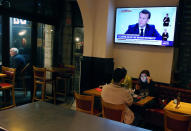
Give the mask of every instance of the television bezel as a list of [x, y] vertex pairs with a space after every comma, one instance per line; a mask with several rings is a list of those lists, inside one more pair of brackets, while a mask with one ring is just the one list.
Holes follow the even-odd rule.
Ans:
[[[115, 18], [114, 31], [114, 35], [113, 40], [114, 38], [113, 42], [114, 40], [114, 44], [119, 45], [128, 45], [143, 46], [153, 46], [157, 47], [155, 46], [160, 47], [167, 47], [171, 48], [176, 47], [176, 41], [177, 41], [175, 36], [176, 36], [177, 33], [176, 32], [178, 27], [177, 26], [178, 24], [177, 23], [178, 15], [177, 15], [179, 11], [179, 6], [139, 6], [137, 7], [116, 7], [115, 10]], [[116, 21], [117, 9], [120, 8], [154, 8], [156, 7], [176, 7], [176, 12], [175, 16], [176, 14], [175, 22], [174, 37], [173, 46], [169, 46], [155, 45], [143, 44], [129, 43], [115, 42], [116, 28]]]

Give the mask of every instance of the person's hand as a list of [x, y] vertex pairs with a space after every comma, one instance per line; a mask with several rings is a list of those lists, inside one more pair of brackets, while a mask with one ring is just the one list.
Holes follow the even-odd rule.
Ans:
[[147, 76], [147, 83], [149, 84], [151, 81], [151, 77], [149, 76]]
[[140, 87], [137, 83], [135, 89], [138, 90], [140, 90]]

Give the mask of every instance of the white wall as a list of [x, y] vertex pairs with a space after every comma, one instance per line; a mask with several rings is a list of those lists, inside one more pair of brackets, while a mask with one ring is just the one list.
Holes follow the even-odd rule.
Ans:
[[173, 55], [173, 48], [157, 47], [152, 46], [152, 47], [145, 46], [127, 45], [115, 45], [114, 48], [114, 59], [115, 67], [122, 66], [126, 67], [127, 70], [128, 68], [128, 74], [133, 77], [136, 78], [138, 78], [140, 72], [144, 69], [148, 69], [150, 72], [153, 79], [153, 80], [162, 82], [169, 83], [170, 81], [171, 72]]
[[84, 28], [84, 49], [83, 56], [88, 56], [104, 58], [111, 58], [113, 53], [113, 39], [114, 19], [114, 11], [115, 7], [114, 4], [114, 0], [77, 0], [78, 3], [81, 11], [83, 20]]
[[81, 11], [83, 20], [84, 28], [84, 51], [83, 55], [86, 56], [106, 58], [114, 58], [115, 67], [120, 66], [125, 66], [128, 70], [128, 74], [133, 77], [138, 77], [141, 70], [146, 69], [150, 70], [153, 80], [156, 81], [168, 83], [170, 82], [172, 65], [173, 56], [174, 48], [169, 48], [150, 46], [123, 45], [114, 45], [113, 40], [114, 31], [114, 27], [115, 7], [127, 7], [150, 6], [171, 6], [178, 5], [178, 0], [119, 0], [77, 0]]
[[93, 36], [94, 27], [95, 15], [94, 17], [95, 7], [94, 0], [77, 0], [79, 7], [81, 11], [83, 21], [84, 29], [84, 48], [83, 52], [84, 56], [92, 56], [93, 52], [93, 44], [94, 34]]

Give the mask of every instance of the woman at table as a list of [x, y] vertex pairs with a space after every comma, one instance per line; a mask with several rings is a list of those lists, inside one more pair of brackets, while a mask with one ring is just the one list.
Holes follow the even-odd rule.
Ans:
[[148, 95], [153, 95], [154, 91], [153, 93], [152, 88], [154, 88], [154, 83], [151, 78], [150, 76], [150, 72], [148, 70], [145, 70], [141, 71], [141, 72], [139, 76], [138, 83], [139, 84], [136, 84], [135, 94]]
[[121, 84], [124, 80], [127, 72], [125, 68], [116, 68], [113, 74], [113, 79], [112, 83], [108, 84], [103, 86], [101, 94], [102, 100], [108, 103], [115, 104], [125, 104], [127, 105], [126, 108], [124, 122], [128, 124], [132, 124], [134, 120], [134, 114], [129, 108], [129, 106], [131, 106], [133, 102], [133, 99], [129, 91], [123, 87], [121, 87]]

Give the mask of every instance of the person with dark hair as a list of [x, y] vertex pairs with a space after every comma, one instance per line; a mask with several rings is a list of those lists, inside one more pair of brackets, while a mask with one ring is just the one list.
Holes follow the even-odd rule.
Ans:
[[139, 76], [138, 83], [137, 85], [136, 83], [136, 88], [135, 92], [136, 94], [140, 94], [141, 93], [143, 95], [151, 95], [151, 90], [154, 85], [154, 84], [150, 76], [150, 72], [148, 70], [144, 70], [142, 71], [141, 72]]
[[126, 88], [121, 87], [121, 84], [124, 80], [127, 73], [126, 69], [124, 68], [116, 68], [114, 71], [113, 75], [113, 79], [112, 83], [108, 84], [103, 86], [101, 94], [102, 100], [108, 103], [115, 104], [125, 104], [127, 105], [126, 108], [124, 122], [128, 124], [132, 124], [134, 120], [134, 114], [129, 108], [129, 106], [131, 106], [133, 102], [133, 99], [129, 91], [130, 90], [124, 89]]
[[139, 14], [139, 18], [138, 23], [133, 25], [129, 25], [128, 30], [124, 33], [127, 34], [139, 34], [139, 36], [150, 37], [157, 37], [155, 38], [161, 40], [162, 38], [161, 36], [155, 28], [155, 26], [150, 24], [148, 24], [150, 17], [151, 19], [151, 13], [147, 10], [146, 9], [142, 10]]
[[167, 13], [163, 20], [163, 26], [169, 26], [170, 20], [169, 16], [168, 18], [168, 13]]

